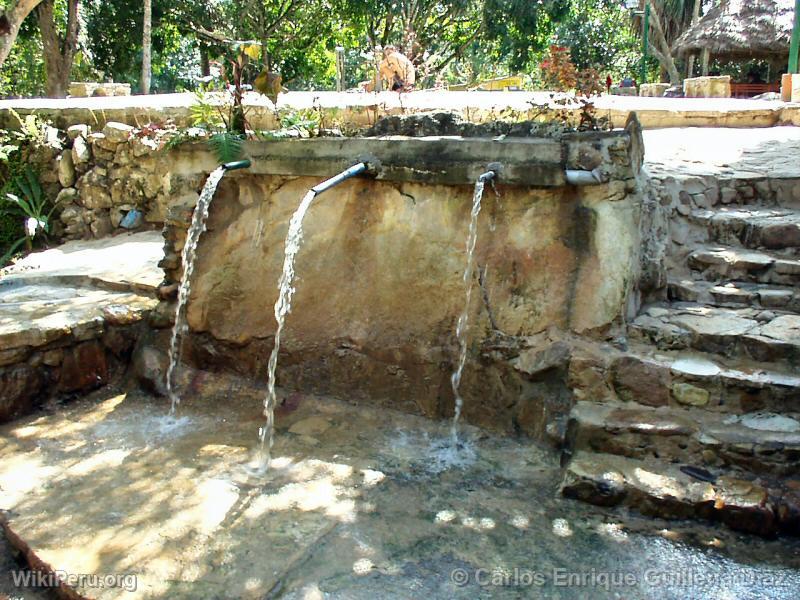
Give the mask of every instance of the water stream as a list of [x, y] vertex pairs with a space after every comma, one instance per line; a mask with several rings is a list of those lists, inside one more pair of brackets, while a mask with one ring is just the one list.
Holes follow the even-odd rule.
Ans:
[[166, 375], [166, 389], [171, 402], [171, 410], [170, 414], [174, 414], [180, 399], [175, 390], [174, 380], [176, 367], [180, 360], [181, 348], [181, 339], [188, 327], [186, 323], [186, 309], [191, 287], [192, 276], [196, 255], [197, 246], [202, 233], [206, 231], [206, 222], [209, 212], [210, 205], [220, 181], [225, 173], [225, 168], [221, 166], [210, 173], [201, 192], [196, 206], [193, 213], [192, 220], [182, 252], [183, 273], [178, 292], [178, 298], [174, 324], [173, 326], [169, 351], [169, 364]]
[[456, 330], [456, 337], [459, 347], [459, 356], [456, 368], [451, 376], [451, 383], [455, 399], [455, 406], [453, 419], [451, 425], [451, 433], [452, 443], [454, 447], [458, 445], [458, 425], [463, 407], [463, 400], [459, 390], [467, 355], [467, 341], [472, 290], [472, 276], [474, 269], [474, 253], [477, 240], [477, 230], [478, 218], [481, 208], [481, 203], [486, 180], [492, 177], [494, 173], [490, 172], [479, 177], [475, 184], [473, 198], [469, 231], [466, 246], [467, 256], [463, 279], [465, 300], [462, 311], [458, 319]]
[[259, 432], [261, 454], [260, 460], [262, 467], [268, 467], [274, 434], [274, 410], [276, 398], [275, 383], [275, 375], [282, 334], [286, 316], [290, 312], [292, 297], [294, 293], [293, 281], [295, 276], [295, 258], [302, 242], [302, 227], [304, 217], [317, 194], [314, 188], [305, 195], [300, 204], [291, 218], [285, 242], [285, 253], [282, 273], [279, 282], [279, 294], [274, 307], [274, 312], [277, 323], [274, 344], [268, 363], [268, 390], [264, 405], [264, 414], [266, 422]]
[[275, 377], [282, 333], [286, 316], [290, 312], [292, 297], [295, 291], [293, 284], [295, 273], [295, 259], [301, 245], [303, 234], [302, 225], [306, 214], [316, 196], [352, 177], [364, 172], [368, 169], [368, 163], [359, 163], [310, 189], [304, 197], [291, 218], [285, 242], [283, 270], [279, 282], [279, 294], [274, 307], [274, 314], [277, 322], [274, 344], [268, 363], [268, 389], [264, 404], [265, 425], [259, 431], [260, 446], [256, 470], [263, 471], [269, 468], [274, 437], [274, 411], [276, 400]]

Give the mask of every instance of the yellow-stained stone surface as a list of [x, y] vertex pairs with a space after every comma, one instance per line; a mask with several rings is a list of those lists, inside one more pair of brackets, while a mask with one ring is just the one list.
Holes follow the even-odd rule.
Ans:
[[[348, 337], [356, 343], [392, 344], [450, 334], [462, 300], [462, 271], [472, 189], [466, 186], [397, 185], [363, 180], [347, 182], [316, 199], [305, 219], [303, 245], [297, 259], [297, 290], [287, 328], [287, 345]], [[636, 195], [624, 196], [624, 184], [616, 181], [610, 185], [548, 191], [498, 186], [499, 196], [487, 187], [479, 224], [477, 263], [486, 272], [484, 286], [499, 329], [510, 334], [530, 335], [551, 325], [580, 331], [606, 325], [620, 315], [639, 233]], [[188, 319], [194, 332], [208, 331], [217, 338], [238, 343], [271, 335], [275, 325], [271, 307], [277, 293], [287, 222], [302, 196], [316, 182], [309, 177], [280, 181], [270, 177], [239, 178], [219, 191], [200, 247]], [[476, 293], [475, 313], [486, 313]]]
[[731, 89], [730, 84], [731, 80], [730, 76], [700, 76], [702, 77], [689, 78], [685, 79], [683, 83], [684, 93], [687, 98], [730, 98], [731, 94]]

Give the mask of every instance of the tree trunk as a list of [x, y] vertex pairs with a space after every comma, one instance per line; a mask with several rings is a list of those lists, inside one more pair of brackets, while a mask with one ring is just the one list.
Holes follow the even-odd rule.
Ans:
[[210, 68], [209, 51], [207, 46], [201, 41], [199, 45], [201, 76], [206, 77], [210, 76]]
[[8, 33], [0, 36], [0, 67], [1, 69], [10, 52], [19, 32], [19, 28], [24, 20], [36, 6], [42, 2], [42, 0], [13, 0], [7, 7], [4, 16], [8, 23]]
[[649, 20], [651, 26], [651, 30], [650, 34], [653, 39], [650, 43], [654, 54], [663, 68], [668, 72], [671, 85], [679, 85], [681, 82], [681, 77], [675, 64], [671, 49], [666, 39], [662, 25], [662, 17], [660, 12], [652, 0], [646, 0], [651, 9], [651, 17]]
[[54, 15], [54, 0], [44, 0], [36, 10], [43, 46], [46, 77], [45, 91], [49, 97], [61, 98], [66, 97], [70, 80], [71, 69], [77, 48], [79, 23], [78, 18], [78, 6], [79, 0], [68, 0], [67, 26], [65, 36], [61, 36], [56, 25]]
[[142, 94], [150, 94], [151, 76], [151, 55], [152, 45], [151, 41], [152, 31], [152, 0], [144, 0], [143, 37], [142, 70]]
[[[702, 0], [694, 0], [692, 18], [691, 24], [693, 26], [698, 22], [701, 5]], [[687, 78], [693, 78], [695, 57], [694, 52], [688, 57], [687, 70]]]

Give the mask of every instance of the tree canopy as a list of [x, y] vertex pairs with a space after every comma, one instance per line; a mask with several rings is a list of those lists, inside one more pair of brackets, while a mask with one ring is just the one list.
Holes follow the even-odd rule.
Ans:
[[[345, 47], [346, 84], [351, 87], [371, 76], [374, 47], [394, 44], [416, 64], [422, 86], [457, 83], [468, 84], [482, 78], [512, 74], [524, 74], [530, 84], [538, 81], [538, 68], [551, 44], [569, 47], [571, 59], [578, 69], [593, 68], [616, 78], [633, 74], [642, 53], [631, 16], [618, 0], [152, 0], [150, 56], [153, 93], [195, 89], [233, 40], [251, 40], [260, 44], [260, 56], [251, 60], [244, 77], [251, 83], [262, 68], [279, 73], [288, 89], [335, 89], [335, 47]], [[144, 10], [142, 2], [115, 0], [0, 0], [6, 17], [20, 19], [11, 25], [16, 41], [2, 35], [0, 41], [8, 47], [8, 56], [0, 70], [0, 95], [63, 95], [65, 82], [83, 79], [106, 80], [130, 83], [135, 91], [142, 91]], [[669, 52], [669, 44], [690, 21], [695, 0], [641, 0], [651, 2], [658, 22], [649, 36], [656, 56]]]

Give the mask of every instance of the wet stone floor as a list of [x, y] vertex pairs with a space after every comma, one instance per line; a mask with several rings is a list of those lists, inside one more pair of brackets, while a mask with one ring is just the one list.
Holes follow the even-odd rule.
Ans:
[[[449, 447], [449, 425], [374, 407], [355, 406], [338, 400], [291, 394], [278, 411], [278, 426], [271, 468], [265, 476], [253, 472], [251, 465], [261, 419], [257, 393], [187, 398], [173, 418], [165, 400], [107, 388], [100, 393], [0, 427], [0, 504], [12, 534], [20, 537], [38, 558], [64, 573], [103, 576], [75, 584], [80, 595], [98, 598], [285, 598], [290, 599], [471, 598], [797, 598], [800, 587], [800, 544], [790, 539], [768, 540], [736, 534], [716, 526], [647, 520], [562, 499], [557, 493], [560, 471], [555, 453], [526, 441], [496, 437], [469, 426], [461, 430], [466, 444], [457, 454]], [[4, 574], [0, 591], [15, 597]], [[18, 597], [36, 597], [21, 589]]]

